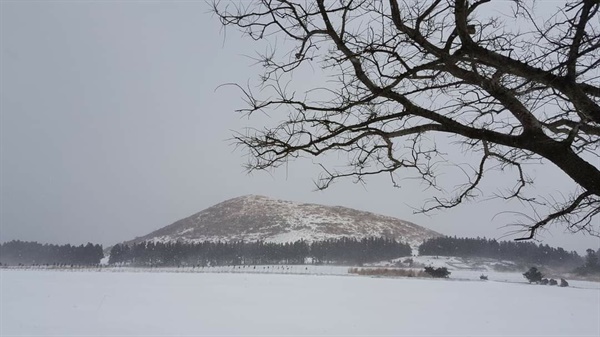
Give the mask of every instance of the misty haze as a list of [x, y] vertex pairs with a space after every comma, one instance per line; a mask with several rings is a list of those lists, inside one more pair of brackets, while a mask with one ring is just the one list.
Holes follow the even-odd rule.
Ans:
[[157, 336], [356, 335], [599, 336], [600, 329], [600, 3], [596, 0], [558, 1], [377, 0], [77, 1], [1, 1], [0, 11], [0, 336]]

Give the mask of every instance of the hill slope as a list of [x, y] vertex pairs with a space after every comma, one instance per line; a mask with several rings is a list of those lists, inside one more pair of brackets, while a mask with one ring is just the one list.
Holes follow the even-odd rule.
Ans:
[[408, 243], [414, 247], [429, 238], [441, 236], [441, 234], [406, 221], [395, 218], [338, 206], [327, 206], [278, 200], [262, 196], [249, 195], [227, 200], [144, 236], [130, 242], [150, 241], [159, 242], [170, 242], [179, 240], [188, 242], [224, 240], [222, 241], [239, 240], [252, 241], [261, 240], [269, 242], [289, 242], [302, 239], [312, 241], [343, 237], [363, 238], [372, 236], [394, 238]]

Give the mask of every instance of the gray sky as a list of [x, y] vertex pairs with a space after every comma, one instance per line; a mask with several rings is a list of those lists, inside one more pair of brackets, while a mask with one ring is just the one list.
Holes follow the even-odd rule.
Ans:
[[[414, 215], [410, 206], [417, 206], [426, 193], [416, 181], [403, 181], [400, 189], [393, 188], [385, 177], [371, 178], [365, 186], [340, 181], [325, 192], [315, 192], [312, 181], [318, 174], [317, 159], [291, 163], [287, 170], [247, 175], [243, 169], [243, 153], [234, 149], [227, 140], [233, 131], [265, 120], [249, 121], [233, 111], [243, 106], [239, 92], [229, 88], [215, 89], [221, 84], [229, 82], [245, 83], [261, 71], [248, 57], [258, 46], [242, 38], [233, 30], [224, 32], [203, 1], [162, 2], [6, 1], [1, 2], [1, 159], [0, 242], [16, 239], [55, 243], [85, 243], [89, 241], [106, 245], [140, 236], [226, 199], [246, 194], [260, 194], [288, 200], [346, 206], [403, 218], [449, 235], [501, 237], [510, 230], [502, 227], [510, 218], [495, 215], [513, 206], [497, 201], [474, 203], [430, 216]], [[565, 234], [562, 228], [556, 227], [543, 234], [544, 243], [582, 251], [588, 247], [598, 248], [600, 240], [582, 235]], [[555, 193], [571, 185], [552, 167], [533, 168], [542, 183], [541, 188]], [[488, 182], [490, 190], [500, 188], [503, 180]]]

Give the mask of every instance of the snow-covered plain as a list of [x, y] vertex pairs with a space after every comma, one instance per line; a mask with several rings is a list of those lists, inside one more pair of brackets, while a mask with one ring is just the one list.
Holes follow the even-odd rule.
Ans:
[[352, 276], [233, 273], [170, 273], [118, 270], [114, 272], [14, 270], [0, 270], [0, 335], [120, 336], [209, 335], [380, 335], [409, 336], [438, 335], [485, 336], [495, 335], [600, 336], [600, 289], [590, 282], [582, 282], [583, 287], [564, 288], [492, 281], [415, 279], [405, 278], [379, 278]]

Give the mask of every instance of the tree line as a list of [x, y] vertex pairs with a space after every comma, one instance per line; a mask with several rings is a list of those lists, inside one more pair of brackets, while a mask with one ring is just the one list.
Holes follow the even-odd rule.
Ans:
[[575, 269], [576, 274], [584, 275], [595, 274], [600, 275], [600, 248], [596, 252], [592, 249], [586, 249], [585, 264]]
[[213, 242], [207, 241], [196, 243], [174, 242], [176, 243], [144, 242], [132, 244], [117, 244], [111, 250], [109, 264], [124, 264], [140, 266], [158, 266], [191, 265], [195, 266], [277, 264], [331, 263], [348, 264], [360, 264], [411, 255], [411, 246], [393, 239], [372, 237], [359, 240], [354, 238], [346, 238], [332, 239], [310, 243], [303, 240], [288, 243], [252, 242], [235, 241], [231, 242]]
[[74, 265], [97, 265], [104, 256], [102, 246], [98, 244], [87, 243], [86, 245], [75, 246], [69, 244], [63, 245], [45, 244], [41, 244], [37, 242], [27, 242], [16, 240], [0, 244], [0, 262], [4, 265], [52, 265], [61, 264]]
[[433, 255], [467, 257], [479, 257], [490, 258], [553, 266], [578, 266], [583, 263], [583, 259], [574, 251], [568, 252], [561, 248], [556, 248], [541, 244], [537, 245], [532, 242], [498, 241], [494, 239], [476, 238], [438, 237], [425, 241], [419, 248], [419, 255]]
[[[359, 265], [365, 263], [381, 261], [411, 255], [410, 245], [392, 239], [371, 237], [360, 240], [353, 238], [332, 239], [310, 243], [303, 240], [288, 243], [252, 242], [235, 241], [231, 242], [213, 242], [185, 243], [181, 242], [165, 243], [144, 242], [133, 244], [117, 244], [111, 250], [109, 263], [142, 266], [167, 266], [190, 265], [196, 266], [278, 264], [302, 264], [306, 263]], [[575, 252], [568, 252], [561, 248], [555, 248], [545, 245], [526, 242], [499, 241], [482, 238], [439, 237], [425, 241], [419, 248], [419, 255], [431, 255], [492, 258], [540, 265], [578, 267], [575, 271], [581, 274], [600, 273], [600, 249], [596, 251], [589, 249], [585, 260]], [[5, 265], [97, 265], [104, 256], [102, 245], [89, 243], [77, 246], [68, 244], [64, 245], [45, 244], [15, 240], [0, 244], [0, 264]]]

